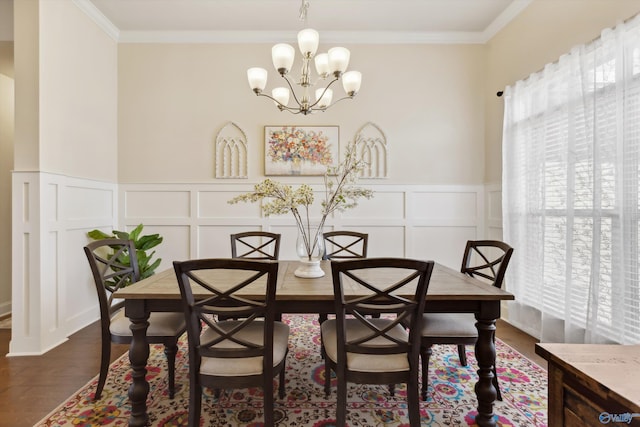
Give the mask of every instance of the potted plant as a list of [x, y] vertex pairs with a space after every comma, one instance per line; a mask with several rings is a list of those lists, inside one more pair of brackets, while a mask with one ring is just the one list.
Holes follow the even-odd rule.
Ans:
[[[140, 279], [146, 278], [154, 274], [155, 270], [162, 263], [160, 258], [153, 260], [156, 251], [147, 254], [147, 251], [159, 245], [164, 240], [159, 234], [145, 235], [141, 235], [144, 224], [140, 224], [129, 233], [123, 231], [113, 230], [111, 235], [96, 229], [86, 233], [89, 237], [95, 240], [99, 240], [111, 238], [117, 238], [133, 241], [136, 249], [136, 257], [139, 269]], [[130, 265], [130, 260], [128, 255], [124, 255], [119, 261], [124, 265]]]

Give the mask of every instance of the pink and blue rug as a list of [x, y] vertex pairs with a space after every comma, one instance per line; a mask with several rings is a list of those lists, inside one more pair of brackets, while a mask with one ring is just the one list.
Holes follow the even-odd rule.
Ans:
[[[276, 398], [275, 414], [278, 426], [334, 427], [336, 396], [335, 388], [327, 400], [324, 394], [324, 365], [320, 355], [319, 329], [315, 315], [290, 315], [283, 318], [292, 328], [286, 375], [286, 397], [282, 400]], [[421, 403], [422, 426], [473, 426], [477, 404], [473, 388], [477, 379], [477, 367], [472, 348], [468, 347], [468, 367], [460, 366], [455, 346], [434, 346], [429, 371], [430, 377], [429, 400]], [[503, 397], [503, 402], [496, 402], [494, 409], [498, 426], [547, 426], [547, 372], [502, 342], [497, 340], [497, 370]], [[35, 426], [126, 426], [130, 414], [127, 392], [131, 379], [127, 354], [112, 364], [102, 397], [98, 402], [93, 401], [97, 377], [81, 389]], [[152, 427], [187, 426], [188, 400], [188, 359], [185, 334], [181, 341], [176, 363], [176, 397], [172, 400], [168, 399], [166, 363], [162, 345], [151, 346], [147, 378], [151, 386], [147, 404]], [[401, 427], [409, 425], [404, 385], [397, 385], [395, 397], [391, 397], [386, 386], [349, 384], [347, 424], [352, 427]], [[263, 427], [263, 401], [261, 388], [224, 390], [217, 399], [209, 389], [204, 391], [201, 426], [232, 427]]]

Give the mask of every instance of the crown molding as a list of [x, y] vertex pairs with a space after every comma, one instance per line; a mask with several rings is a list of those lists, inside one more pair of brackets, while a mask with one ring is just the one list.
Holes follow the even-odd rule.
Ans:
[[98, 9], [95, 6], [90, 0], [71, 0], [75, 5], [88, 16], [109, 36], [118, 43], [120, 35], [120, 30]]
[[487, 43], [492, 38], [526, 8], [534, 0], [515, 0], [483, 31], [482, 35], [483, 43]]
[[[286, 42], [295, 43], [295, 36], [292, 32], [274, 31], [121, 31], [117, 42], [124, 43], [217, 43], [223, 44], [244, 43], [275, 43]], [[485, 43], [485, 36], [483, 32], [400, 32], [382, 31], [376, 32], [356, 31], [320, 31], [321, 43], [375, 44], [480, 44]]]
[[[126, 31], [120, 30], [89, 0], [72, 0], [74, 4], [86, 14], [113, 39], [119, 43], [203, 43], [222, 44], [245, 43], [262, 43], [269, 44], [283, 42], [295, 43], [295, 34], [289, 31]], [[322, 43], [376, 44], [485, 44], [529, 5], [534, 0], [516, 0], [499, 15], [485, 30], [476, 32], [416, 32], [394, 31], [321, 31]]]

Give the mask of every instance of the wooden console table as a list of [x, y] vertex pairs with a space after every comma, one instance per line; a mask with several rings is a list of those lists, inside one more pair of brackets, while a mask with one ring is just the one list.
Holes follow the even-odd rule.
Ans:
[[560, 344], [544, 343], [536, 345], [536, 353], [548, 361], [548, 423], [549, 427], [560, 426], [588, 426], [621, 425], [640, 426], [640, 345], [602, 345], [580, 344]]

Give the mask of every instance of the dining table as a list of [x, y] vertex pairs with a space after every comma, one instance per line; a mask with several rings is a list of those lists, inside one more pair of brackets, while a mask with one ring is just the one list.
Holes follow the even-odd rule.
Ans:
[[[449, 313], [473, 313], [477, 321], [478, 338], [474, 349], [478, 367], [478, 378], [475, 388], [477, 407], [476, 424], [482, 427], [496, 425], [493, 410], [497, 394], [493, 382], [493, 368], [496, 361], [495, 338], [496, 320], [500, 317], [502, 301], [515, 299], [511, 293], [464, 274], [436, 262], [431, 276], [426, 299], [425, 311]], [[131, 408], [129, 426], [144, 426], [149, 423], [146, 402], [150, 387], [146, 379], [146, 367], [150, 351], [146, 336], [150, 312], [182, 311], [182, 303], [175, 271], [170, 268], [117, 291], [113, 297], [125, 300], [125, 314], [131, 321], [132, 340], [130, 345], [129, 356], [132, 373], [132, 382], [128, 391]], [[330, 260], [321, 261], [321, 267], [326, 274], [318, 278], [302, 278], [295, 276], [294, 272], [298, 266], [298, 261], [280, 260], [279, 264], [276, 295], [276, 311], [280, 314], [293, 314], [316, 313], [324, 315], [335, 313], [335, 305]]]

